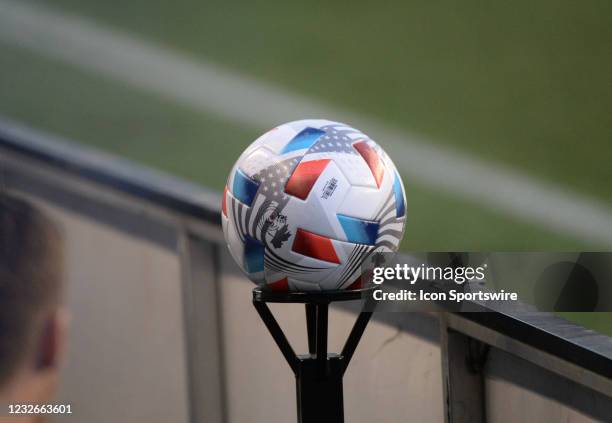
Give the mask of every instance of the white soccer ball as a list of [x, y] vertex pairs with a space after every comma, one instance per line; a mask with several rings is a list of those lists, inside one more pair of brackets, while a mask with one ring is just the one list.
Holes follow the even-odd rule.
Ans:
[[361, 263], [376, 252], [396, 252], [403, 235], [406, 216], [406, 202], [402, 181], [392, 161], [382, 148], [360, 131], [344, 124], [326, 120], [299, 120], [281, 125], [262, 135], [245, 150], [232, 169], [222, 198], [222, 225], [228, 247], [233, 257], [248, 277], [256, 283], [278, 291], [324, 291], [361, 288]]

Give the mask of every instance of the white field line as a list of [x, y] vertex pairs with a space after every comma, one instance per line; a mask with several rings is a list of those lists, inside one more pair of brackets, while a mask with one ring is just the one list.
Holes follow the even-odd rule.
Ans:
[[[460, 152], [418, 139], [413, 135], [366, 118], [342, 111], [212, 63], [187, 57], [169, 49], [140, 40], [130, 35], [100, 26], [95, 22], [22, 1], [0, 0], [0, 40], [140, 89], [157, 94], [239, 125], [247, 125], [263, 130], [289, 120], [319, 117], [346, 122], [363, 130], [377, 140], [388, 152], [402, 173], [407, 184], [417, 183], [548, 230], [600, 246], [612, 246], [612, 209], [594, 200], [524, 175], [497, 164], [489, 164]], [[451, 220], [453, 211], [447, 212]]]

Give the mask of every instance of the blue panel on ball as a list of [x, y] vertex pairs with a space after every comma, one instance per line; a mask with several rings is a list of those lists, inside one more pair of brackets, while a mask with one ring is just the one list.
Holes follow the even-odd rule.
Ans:
[[403, 192], [399, 175], [395, 171], [395, 177], [393, 187], [395, 197], [396, 213], [396, 217], [400, 217], [404, 216], [405, 212], [405, 206]]
[[246, 176], [242, 171], [238, 169], [235, 174], [232, 189], [232, 193], [234, 197], [244, 204], [249, 206], [251, 205], [259, 187], [259, 184], [255, 181]]
[[309, 148], [326, 132], [315, 128], [308, 127], [303, 130], [299, 133], [286, 145], [281, 152], [281, 155], [292, 151]]
[[360, 219], [344, 215], [338, 214], [336, 215], [346, 235], [348, 241], [355, 243], [363, 244], [374, 245], [378, 234], [379, 223]]
[[264, 270], [264, 244], [250, 237], [246, 237], [245, 241], [244, 252], [244, 264], [245, 270], [249, 273], [255, 273], [260, 272]]

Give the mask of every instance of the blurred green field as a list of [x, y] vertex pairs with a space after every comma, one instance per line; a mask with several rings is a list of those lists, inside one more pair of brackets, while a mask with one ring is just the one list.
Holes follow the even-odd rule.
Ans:
[[[256, 130], [241, 127], [232, 122], [218, 120], [165, 100], [70, 68], [17, 49], [0, 46], [0, 67], [11, 70], [10, 77], [0, 79], [0, 113], [49, 131], [158, 168], [189, 179], [219, 191], [223, 188], [229, 170], [242, 150], [260, 134]], [[469, 203], [456, 200], [442, 194], [421, 188], [406, 181], [406, 187], [410, 217], [402, 247], [406, 250], [521, 250], [553, 248], [568, 249], [587, 248], [586, 244], [541, 230], [536, 227], [501, 216]]]
[[[287, 2], [239, 3], [180, 1], [172, 2], [129, 0], [120, 4], [87, 0], [38, 1], [54, 8], [79, 14], [149, 40], [218, 63], [349, 110], [360, 112], [494, 163], [512, 166], [520, 171], [612, 204], [612, 119], [608, 118], [612, 105], [612, 3], [604, 2], [460, 2], [404, 2], [388, 8], [366, 2], [353, 2], [350, 6], [320, 2], [304, 4]], [[54, 133], [164, 170], [220, 191], [228, 170], [240, 151], [266, 128], [252, 128], [216, 118], [168, 100], [27, 52], [14, 46], [0, 43], [0, 114]], [[420, 251], [511, 250], [586, 250], [598, 247], [508, 217], [472, 203], [406, 181], [409, 217], [403, 249]], [[566, 315], [600, 331], [612, 334], [608, 314]]]
[[320, 0], [305, 2], [273, 0], [263, 4], [256, 2], [127, 0], [118, 4], [93, 0], [38, 0], [43, 3], [91, 17], [165, 45], [224, 64], [249, 74], [346, 108], [374, 116], [420, 134], [433, 141], [448, 144], [491, 161], [512, 165], [523, 171], [594, 196], [612, 205], [612, 118], [612, 2], [602, 0], [577, 2], [569, 0], [512, 1], [411, 1], [382, 4], [360, 0], [349, 3]]

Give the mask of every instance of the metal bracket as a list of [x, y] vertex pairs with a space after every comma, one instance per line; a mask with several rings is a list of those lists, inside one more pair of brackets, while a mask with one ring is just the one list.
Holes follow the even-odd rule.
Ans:
[[[362, 295], [370, 290], [340, 291], [309, 293], [278, 293], [256, 288], [253, 291], [253, 304], [296, 377], [298, 423], [317, 423], [321, 422], [340, 423], [344, 422], [343, 407], [343, 389], [342, 380], [351, 359], [372, 315], [372, 311], [361, 311], [350, 333], [340, 354], [328, 353], [328, 311], [330, 302], [358, 300], [362, 299]], [[273, 303], [305, 303], [306, 320], [309, 354], [297, 356], [267, 305], [268, 302]]]

